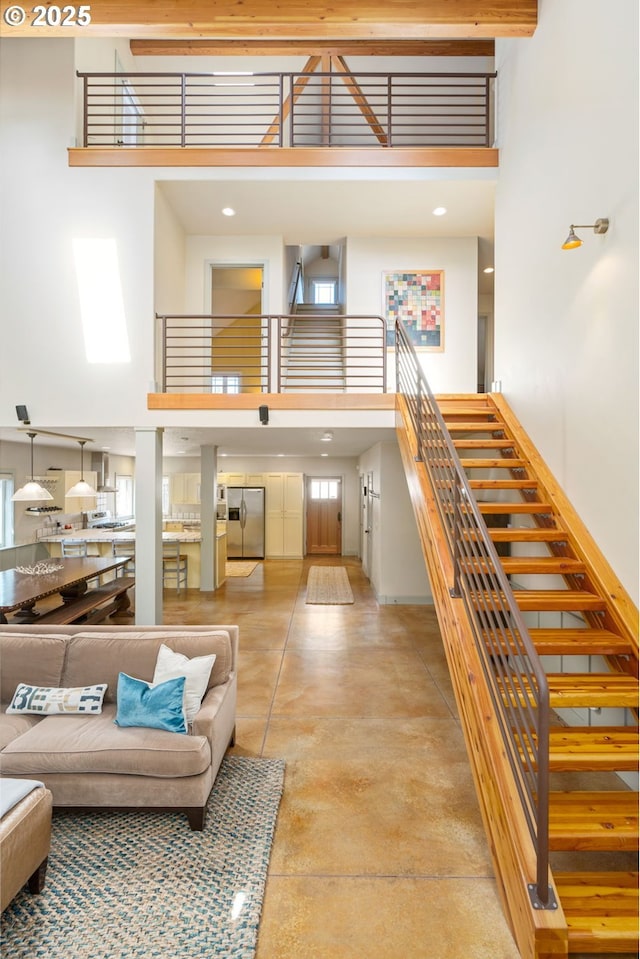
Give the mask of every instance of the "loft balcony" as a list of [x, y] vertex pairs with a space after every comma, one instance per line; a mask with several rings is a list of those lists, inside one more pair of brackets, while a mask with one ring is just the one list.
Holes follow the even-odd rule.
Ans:
[[494, 147], [494, 90], [496, 74], [483, 72], [409, 73], [351, 72], [342, 56], [329, 57], [329, 70], [317, 70], [328, 58], [311, 55], [301, 73], [214, 72], [210, 73], [78, 73], [83, 89], [83, 125], [80, 147], [69, 149], [70, 166], [208, 166], [325, 166], [497, 167], [499, 153]]
[[148, 396], [148, 408], [153, 409], [256, 409], [266, 402], [274, 409], [362, 409], [388, 411], [394, 410], [395, 392], [389, 392], [389, 383], [395, 384], [394, 354], [387, 348], [394, 343], [394, 331], [388, 331], [383, 317], [347, 315], [323, 312], [315, 314], [243, 315], [163, 315], [157, 317], [160, 362], [158, 372], [158, 392]]

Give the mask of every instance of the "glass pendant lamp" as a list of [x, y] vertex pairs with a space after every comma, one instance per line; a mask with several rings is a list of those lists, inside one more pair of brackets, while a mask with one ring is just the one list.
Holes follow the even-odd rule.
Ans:
[[43, 501], [52, 500], [53, 496], [43, 487], [35, 481], [34, 477], [33, 454], [33, 440], [37, 434], [34, 432], [28, 432], [31, 444], [31, 479], [14, 493], [12, 497], [12, 501]]
[[84, 480], [83, 471], [83, 450], [86, 440], [78, 440], [81, 450], [81, 479], [69, 489], [65, 495], [66, 498], [73, 497], [96, 497], [97, 495], [96, 491]]

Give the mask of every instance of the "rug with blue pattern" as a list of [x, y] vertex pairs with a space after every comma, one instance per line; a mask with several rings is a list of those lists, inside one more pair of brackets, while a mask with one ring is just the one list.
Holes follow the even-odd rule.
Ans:
[[192, 832], [184, 814], [134, 811], [85, 813], [54, 812], [51, 848], [45, 886], [41, 895], [31, 895], [25, 887], [1, 915], [0, 955], [13, 959], [238, 959], [253, 959], [271, 848], [284, 777], [284, 760], [225, 757], [209, 800], [204, 831]]

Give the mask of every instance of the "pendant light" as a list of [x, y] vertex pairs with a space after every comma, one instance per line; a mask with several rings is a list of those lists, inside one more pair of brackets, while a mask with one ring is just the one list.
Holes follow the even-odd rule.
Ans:
[[43, 487], [34, 480], [33, 451], [33, 440], [37, 434], [34, 432], [28, 432], [31, 444], [31, 480], [16, 491], [12, 497], [12, 501], [43, 501], [52, 500], [53, 496]]
[[69, 489], [65, 495], [67, 498], [72, 497], [96, 497], [97, 495], [96, 491], [84, 480], [83, 471], [83, 450], [86, 440], [78, 440], [81, 450], [81, 479]]

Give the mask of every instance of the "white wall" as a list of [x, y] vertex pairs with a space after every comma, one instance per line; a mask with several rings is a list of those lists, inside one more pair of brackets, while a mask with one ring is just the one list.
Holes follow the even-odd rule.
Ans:
[[368, 545], [366, 537], [371, 537], [371, 563], [367, 572], [378, 601], [383, 604], [432, 604], [431, 592], [399, 449], [395, 440], [377, 444], [358, 458], [359, 473], [366, 478], [368, 472], [373, 474], [373, 490], [371, 528], [364, 540], [363, 554]]
[[[3, 215], [0, 301], [3, 308], [3, 373], [0, 400], [0, 424], [15, 423], [14, 402], [27, 402], [33, 421], [40, 425], [131, 424], [145, 415], [147, 388], [153, 377], [153, 178], [146, 170], [69, 169], [66, 150], [75, 138], [74, 89], [76, 82], [73, 40], [2, 40], [0, 71], [2, 175], [0, 182], [0, 203]], [[88, 363], [86, 356], [73, 253], [73, 239], [115, 239], [131, 357], [131, 363]]]
[[[477, 237], [459, 238], [362, 238], [348, 237], [347, 242], [346, 313], [384, 315], [383, 292], [383, 273], [388, 271], [411, 270], [444, 270], [444, 352], [419, 354], [433, 392], [476, 392], [477, 317]], [[388, 367], [390, 390], [396, 381], [391, 352]]]
[[[619, 0], [613, 9], [599, 0], [540, 0], [538, 29], [531, 40], [498, 40], [500, 170], [496, 198], [495, 378], [501, 380], [503, 392], [627, 590], [638, 600], [638, 6], [636, 0]], [[560, 250], [571, 223], [591, 224], [599, 217], [610, 217], [611, 227], [605, 236], [578, 230], [585, 244], [575, 251]]]
[[284, 244], [281, 236], [188, 236], [186, 242], [186, 312], [209, 313], [211, 306], [211, 287], [210, 264], [264, 265], [263, 313], [278, 313], [283, 311], [286, 292], [283, 286], [284, 262]]

